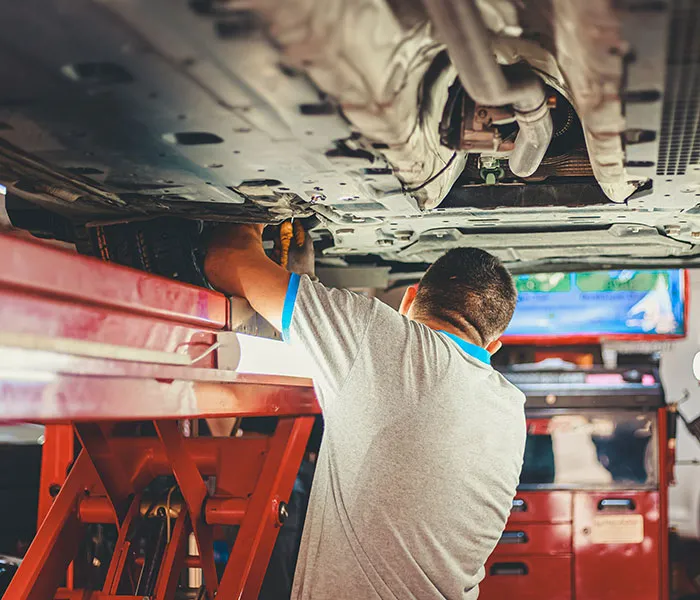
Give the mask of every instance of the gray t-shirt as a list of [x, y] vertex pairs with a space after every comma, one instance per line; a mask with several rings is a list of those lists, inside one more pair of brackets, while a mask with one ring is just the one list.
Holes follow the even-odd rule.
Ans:
[[283, 332], [289, 344], [302, 346], [311, 357], [315, 387], [325, 420], [325, 432], [319, 456], [297, 566], [292, 597], [296, 599], [476, 599], [484, 564], [503, 531], [519, 478], [525, 443], [524, 395], [489, 366], [485, 350], [406, 318], [379, 301], [346, 291], [330, 290], [306, 277], [292, 276], [283, 314]]

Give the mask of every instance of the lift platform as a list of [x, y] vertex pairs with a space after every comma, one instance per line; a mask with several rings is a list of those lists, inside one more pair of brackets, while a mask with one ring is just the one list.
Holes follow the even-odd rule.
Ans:
[[[318, 409], [310, 379], [233, 371], [237, 335], [231, 331], [242, 319], [228, 298], [217, 293], [4, 235], [0, 237], [0, 418], [5, 422], [26, 422], [47, 424], [41, 480], [38, 532], [4, 597], [8, 600], [118, 600], [172, 599], [186, 570], [199, 568], [203, 578], [199, 598], [256, 598], [280, 527], [284, 524], [287, 503]], [[98, 523], [116, 527], [116, 541], [100, 589], [89, 589], [80, 562], [90, 525]], [[195, 437], [196, 422], [203, 417], [237, 419], [254, 416], [276, 417], [274, 433]], [[213, 542], [224, 526], [238, 528], [227, 563], [218, 570]], [[153, 493], [153, 481], [164, 477], [173, 482], [165, 497]], [[136, 546], [145, 527], [152, 532], [146, 548]]]

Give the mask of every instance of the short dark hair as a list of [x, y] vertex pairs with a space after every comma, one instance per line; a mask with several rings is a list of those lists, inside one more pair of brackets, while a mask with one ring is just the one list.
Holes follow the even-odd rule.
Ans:
[[447, 252], [429, 268], [420, 282], [413, 309], [417, 315], [445, 322], [466, 333], [475, 330], [484, 346], [497, 338], [507, 329], [516, 306], [517, 292], [511, 275], [498, 258], [483, 250], [476, 248], [456, 248]]

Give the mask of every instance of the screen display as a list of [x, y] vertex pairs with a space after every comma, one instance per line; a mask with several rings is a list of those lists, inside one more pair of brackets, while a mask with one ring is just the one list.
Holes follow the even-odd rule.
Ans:
[[519, 295], [514, 317], [505, 335], [509, 338], [538, 336], [553, 337], [561, 336], [654, 337], [684, 336], [685, 332], [685, 278], [683, 270], [625, 270], [572, 273], [552, 273], [514, 276]]

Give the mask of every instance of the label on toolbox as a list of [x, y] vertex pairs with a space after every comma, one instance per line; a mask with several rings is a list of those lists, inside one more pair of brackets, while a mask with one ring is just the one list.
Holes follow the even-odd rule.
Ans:
[[595, 544], [634, 544], [641, 543], [644, 538], [644, 519], [642, 515], [600, 515], [594, 517], [593, 523], [591, 527], [591, 541]]

